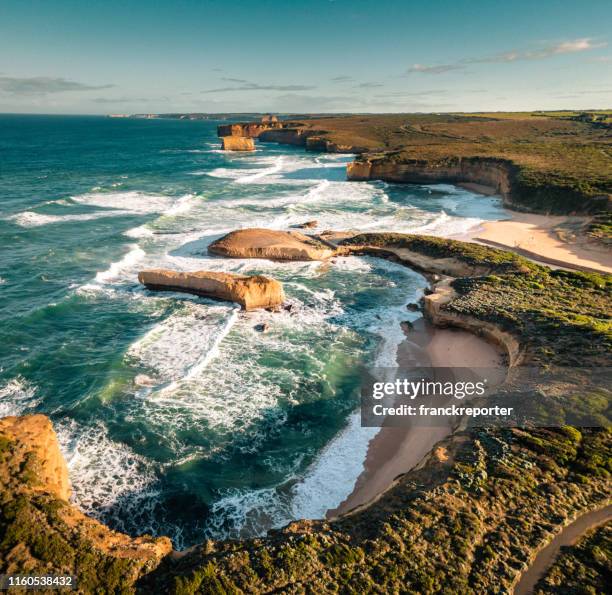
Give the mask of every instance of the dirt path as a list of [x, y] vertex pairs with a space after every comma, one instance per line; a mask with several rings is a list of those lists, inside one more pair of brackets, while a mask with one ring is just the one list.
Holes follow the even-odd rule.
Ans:
[[514, 590], [514, 595], [527, 595], [532, 593], [536, 584], [545, 574], [554, 562], [562, 547], [574, 544], [584, 533], [612, 519], [612, 504], [603, 508], [584, 514], [563, 529], [554, 537], [550, 543], [538, 552], [531, 565], [521, 576]]

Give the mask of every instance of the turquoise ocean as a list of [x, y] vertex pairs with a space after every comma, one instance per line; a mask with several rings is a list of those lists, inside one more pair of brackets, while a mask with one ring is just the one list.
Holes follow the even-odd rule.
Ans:
[[[148, 120], [89, 117], [0, 115], [0, 416], [41, 412], [52, 418], [70, 471], [74, 502], [86, 512], [127, 533], [167, 534], [179, 549], [208, 538], [254, 536], [298, 518], [318, 518], [350, 494], [375, 430], [359, 427], [357, 367], [362, 364], [395, 366], [397, 347], [404, 337], [399, 322], [421, 316], [405, 308], [423, 294], [426, 279], [407, 268], [375, 258], [340, 257], [329, 263], [275, 263], [257, 260], [227, 260], [207, 255], [207, 244], [234, 228], [251, 227], [282, 229], [316, 218], [320, 230], [401, 231], [442, 235], [459, 234], [483, 220], [504, 218], [499, 200], [445, 185], [419, 186], [345, 181], [345, 165], [353, 156], [309, 153], [299, 148], [259, 143], [254, 153], [220, 152], [215, 121]], [[233, 304], [175, 293], [152, 293], [137, 284], [137, 271], [152, 267], [268, 274], [283, 281], [292, 311], [243, 313]], [[264, 321], [271, 326], [266, 334], [254, 329]]]

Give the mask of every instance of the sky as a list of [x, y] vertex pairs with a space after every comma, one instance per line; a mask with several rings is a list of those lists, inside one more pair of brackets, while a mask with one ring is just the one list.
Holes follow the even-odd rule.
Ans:
[[283, 113], [505, 111], [544, 109], [612, 109], [612, 9], [611, 0], [515, 0], [508, 2], [485, 0], [107, 0], [0, 0], [0, 112], [80, 114], [188, 112], [266, 112]]

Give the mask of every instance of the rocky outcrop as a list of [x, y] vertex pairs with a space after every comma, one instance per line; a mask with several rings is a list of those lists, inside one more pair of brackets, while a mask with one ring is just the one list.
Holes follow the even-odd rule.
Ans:
[[326, 260], [335, 253], [334, 249], [316, 239], [297, 232], [287, 232], [265, 229], [251, 228], [233, 231], [212, 243], [208, 249], [209, 253], [232, 258], [264, 258], [274, 260], [309, 261]]
[[271, 129], [281, 128], [283, 123], [271, 121], [269, 122], [261, 122], [239, 123], [220, 125], [217, 128], [217, 135], [220, 137], [234, 136], [255, 138], [259, 137], [262, 132]]
[[184, 292], [238, 303], [246, 310], [250, 310], [262, 308], [275, 308], [281, 305], [285, 299], [282, 284], [276, 280], [260, 275], [250, 276], [208, 271], [181, 272], [159, 269], [153, 270], [141, 271], [138, 276], [139, 282], [145, 285], [147, 289]]
[[0, 420], [0, 434], [10, 440], [19, 443], [24, 450], [33, 454], [38, 459], [38, 466], [36, 482], [33, 486], [33, 490], [47, 493], [65, 501], [70, 498], [70, 486], [67, 466], [59, 448], [56, 435], [49, 419], [41, 414], [21, 417], [6, 417]]
[[7, 417], [0, 420], [0, 572], [15, 574], [56, 574], [77, 576], [79, 593], [106, 592], [133, 592], [133, 585], [141, 576], [153, 570], [173, 549], [168, 537], [154, 538], [146, 535], [134, 538], [111, 530], [103, 524], [88, 517], [67, 501], [70, 492], [67, 467], [50, 420], [45, 415], [30, 415], [21, 417]]
[[318, 221], [316, 220], [309, 220], [311, 221], [306, 221], [302, 223], [290, 226], [296, 229], [313, 229], [317, 227], [318, 227]]
[[226, 136], [221, 138], [223, 150], [234, 151], [255, 151], [255, 146], [253, 138], [248, 137], [232, 136]]
[[392, 182], [425, 184], [440, 183], [476, 183], [491, 187], [505, 198], [510, 199], [513, 170], [511, 162], [497, 159], [481, 158], [458, 158], [435, 162], [413, 159], [407, 159], [395, 160], [386, 158], [370, 159], [365, 157], [347, 165], [347, 179], [359, 181], [377, 179]]

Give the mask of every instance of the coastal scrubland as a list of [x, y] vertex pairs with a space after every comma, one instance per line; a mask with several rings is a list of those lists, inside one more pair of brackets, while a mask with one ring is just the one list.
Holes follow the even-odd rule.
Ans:
[[557, 593], [562, 589], [565, 594], [589, 594], [606, 593], [612, 581], [612, 522], [609, 522], [589, 532], [573, 546], [565, 547], [551, 567], [537, 584], [534, 590], [535, 595], [545, 595]]
[[476, 166], [490, 164], [504, 168], [508, 177], [513, 207], [534, 212], [595, 214], [609, 210], [612, 191], [612, 125], [609, 111], [586, 114], [574, 112], [528, 112], [520, 113], [437, 114], [388, 114], [356, 115], [295, 120], [281, 123], [285, 129], [298, 131], [306, 144], [306, 137], [313, 137], [309, 145], [316, 149], [327, 144], [333, 150], [361, 153], [357, 161], [366, 161], [380, 166], [414, 165], [416, 169], [405, 180], [420, 182], [417, 172], [427, 170], [444, 178], [445, 169], [457, 168], [460, 164]]
[[[117, 591], [188, 593], [312, 593], [391, 592], [424, 593], [444, 592], [481, 593], [492, 589], [509, 591], [536, 552], [564, 525], [580, 514], [609, 503], [612, 450], [612, 436], [607, 426], [609, 400], [604, 393], [599, 400], [603, 428], [578, 429], [560, 424], [555, 428], [468, 428], [443, 441], [419, 467], [402, 476], [375, 502], [332, 521], [299, 521], [261, 538], [238, 541], [207, 541], [180, 556], [163, 555], [164, 544], [143, 538], [152, 552], [123, 536], [117, 538], [121, 546], [109, 547], [108, 531], [104, 526], [71, 523], [70, 505], [37, 486], [36, 457], [5, 432], [1, 441], [2, 477], [0, 484], [0, 566], [3, 572], [64, 572], [78, 574], [90, 592], [112, 584]], [[548, 270], [510, 252], [438, 238], [391, 234], [367, 234], [345, 240], [345, 247], [368, 245], [375, 249], [402, 248], [434, 259], [451, 257], [472, 271], [451, 282], [456, 295], [444, 308], [475, 321], [497, 324], [515, 337], [525, 361], [568, 366], [597, 366], [610, 355], [609, 310], [611, 276]], [[565, 387], [568, 392], [589, 397], [589, 385]]]

